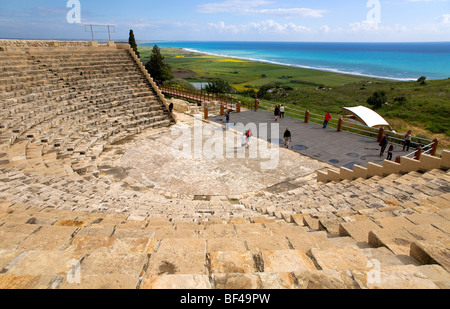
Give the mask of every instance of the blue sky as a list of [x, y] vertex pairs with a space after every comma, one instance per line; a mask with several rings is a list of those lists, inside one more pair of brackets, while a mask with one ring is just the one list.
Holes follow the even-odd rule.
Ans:
[[[113, 40], [127, 39], [129, 30], [133, 28], [137, 40], [172, 40], [263, 41], [319, 41], [342, 42], [391, 42], [450, 41], [450, 0], [346, 0], [342, 1], [330, 0], [223, 0], [155, 1], [134, 0], [130, 1], [106, 0], [70, 0], [81, 4], [80, 14], [81, 24], [68, 22], [67, 15], [75, 6], [67, 6], [69, 0], [0, 0], [0, 38], [57, 39], [91, 39], [90, 34], [85, 32], [83, 23], [109, 24], [115, 25], [116, 32], [112, 36]], [[96, 39], [108, 39], [107, 33], [96, 33]]]

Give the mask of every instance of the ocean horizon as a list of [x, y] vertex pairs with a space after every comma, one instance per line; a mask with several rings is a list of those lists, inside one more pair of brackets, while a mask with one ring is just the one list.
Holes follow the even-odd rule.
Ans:
[[327, 43], [317, 42], [229, 42], [211, 41], [205, 42], [195, 41], [158, 42], [153, 42], [138, 43], [139, 46], [153, 46], [179, 48], [194, 52], [218, 56], [270, 63], [294, 67], [312, 69], [361, 76], [401, 81], [417, 80], [420, 76], [425, 76], [428, 80], [445, 79], [450, 78], [450, 42], [395, 43], [343, 43], [331, 42]]

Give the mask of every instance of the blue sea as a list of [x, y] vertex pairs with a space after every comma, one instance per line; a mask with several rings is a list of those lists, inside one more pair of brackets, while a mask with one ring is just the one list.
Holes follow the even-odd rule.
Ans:
[[397, 80], [416, 80], [422, 76], [426, 76], [428, 80], [439, 79], [446, 79], [450, 77], [450, 42], [420, 43], [323, 43], [301, 42], [185, 42], [152, 42], [138, 44], [142, 46], [152, 46], [182, 48], [188, 50], [209, 54], [285, 65], [296, 67], [307, 68], [348, 74]]

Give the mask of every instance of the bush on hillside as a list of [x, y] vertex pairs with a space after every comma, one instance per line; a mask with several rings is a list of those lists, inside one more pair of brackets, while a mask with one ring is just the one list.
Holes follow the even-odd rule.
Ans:
[[417, 81], [420, 85], [426, 85], [426, 78], [425, 76], [421, 76]]
[[227, 81], [219, 79], [217, 79], [210, 82], [205, 86], [204, 90], [207, 92], [221, 94], [225, 94], [236, 93], [236, 91]]
[[376, 91], [372, 96], [367, 99], [367, 103], [374, 109], [379, 109], [388, 101], [387, 96], [385, 91]]

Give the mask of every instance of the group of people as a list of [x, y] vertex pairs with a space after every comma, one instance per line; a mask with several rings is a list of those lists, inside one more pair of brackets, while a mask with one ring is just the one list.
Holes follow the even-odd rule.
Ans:
[[[380, 157], [382, 157], [389, 143], [389, 135], [387, 134], [385, 134], [382, 139], [379, 145], [381, 148], [380, 153]], [[394, 145], [393, 147], [392, 143], [389, 147], [388, 151], [387, 160], [392, 160], [393, 156]]]
[[285, 109], [284, 105], [277, 105], [275, 108], [274, 113], [275, 121], [278, 121], [278, 118], [284, 118], [285, 116]]
[[[393, 160], [394, 145], [389, 145], [389, 135], [385, 134], [382, 139], [379, 145], [381, 148], [380, 153], [380, 157], [383, 157], [386, 150], [388, 148], [387, 160]], [[403, 151], [409, 151], [411, 146], [412, 132], [410, 129], [404, 136]], [[285, 118], [285, 107], [282, 105], [276, 105], [274, 113], [275, 121], [278, 121], [278, 118]], [[248, 148], [251, 144], [251, 140], [252, 134], [251, 130], [247, 130], [243, 135], [243, 139], [242, 146]], [[283, 136], [284, 140], [285, 147], [289, 148], [290, 144], [292, 140], [292, 134], [288, 128], [287, 128]], [[323, 128], [327, 128], [329, 122], [332, 118], [331, 113], [327, 112], [324, 119]], [[227, 131], [229, 127], [230, 116], [229, 112], [225, 112], [226, 126]], [[419, 147], [423, 147], [423, 143], [419, 143]]]
[[[403, 151], [409, 151], [411, 146], [412, 135], [412, 131], [410, 129], [404, 136], [403, 147]], [[382, 157], [389, 143], [389, 135], [385, 134], [382, 140], [379, 145], [381, 148], [380, 153], [380, 157]], [[394, 145], [391, 144], [388, 149], [387, 161], [388, 160], [392, 160], [393, 156], [393, 152], [395, 148]], [[424, 145], [420, 140], [417, 149], [419, 149], [419, 148], [423, 149]]]

